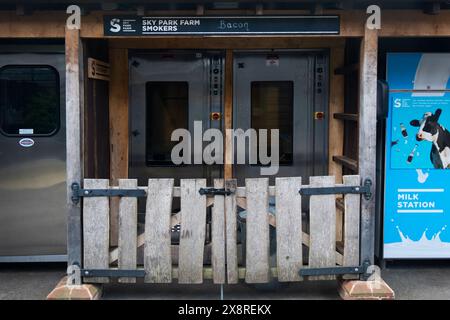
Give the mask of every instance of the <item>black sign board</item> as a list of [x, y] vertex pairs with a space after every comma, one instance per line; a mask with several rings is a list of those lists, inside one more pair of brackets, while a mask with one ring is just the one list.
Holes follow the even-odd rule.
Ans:
[[239, 17], [235, 16], [225, 17], [208, 16], [180, 17], [155, 17], [133, 16], [104, 16], [104, 36], [142, 36], [165, 35], [288, 35], [303, 34], [307, 35], [320, 34], [339, 34], [340, 28], [339, 16], [324, 16], [307, 15], [303, 16], [253, 16]]

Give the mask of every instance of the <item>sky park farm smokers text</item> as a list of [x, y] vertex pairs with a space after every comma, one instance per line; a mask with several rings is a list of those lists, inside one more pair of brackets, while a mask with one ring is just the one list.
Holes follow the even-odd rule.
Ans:
[[142, 24], [142, 31], [146, 32], [151, 31], [158, 32], [162, 31], [164, 32], [171, 31], [175, 32], [178, 31], [178, 26], [200, 26], [200, 20], [196, 19], [143, 19]]

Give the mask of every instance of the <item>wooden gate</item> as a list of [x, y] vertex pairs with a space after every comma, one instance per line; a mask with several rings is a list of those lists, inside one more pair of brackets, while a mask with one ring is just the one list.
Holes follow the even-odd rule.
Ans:
[[[361, 194], [347, 193], [343, 195], [325, 194], [302, 195], [299, 191], [303, 189], [351, 186], [356, 188], [360, 187], [360, 176], [343, 176], [344, 184], [336, 184], [333, 176], [310, 177], [310, 185], [303, 185], [300, 177], [276, 178], [274, 186], [270, 186], [267, 178], [246, 179], [245, 187], [236, 187], [236, 180], [215, 180], [213, 188], [207, 188], [205, 179], [182, 179], [179, 187], [174, 187], [174, 179], [150, 179], [147, 186], [137, 186], [137, 180], [129, 179], [120, 180], [118, 187], [109, 186], [109, 180], [89, 179], [84, 180], [84, 189], [79, 191], [83, 198], [83, 264], [82, 275], [84, 282], [108, 282], [112, 278], [119, 278], [119, 282], [134, 283], [137, 277], [143, 277], [146, 283], [169, 283], [178, 278], [178, 283], [202, 283], [204, 279], [212, 279], [214, 283], [236, 283], [242, 278], [248, 283], [265, 283], [276, 277], [279, 281], [300, 281], [306, 279], [333, 279], [335, 275], [300, 276], [299, 270], [311, 268], [334, 268], [340, 266], [359, 266], [360, 234], [360, 204]], [[109, 196], [120, 194], [118, 247], [110, 247]], [[138, 224], [138, 196], [146, 198], [145, 224]], [[176, 225], [180, 226], [178, 243], [174, 245], [171, 235]], [[173, 198], [180, 198], [180, 212], [174, 213], [172, 208]], [[271, 253], [270, 246], [276, 243], [276, 251]], [[144, 257], [139, 262], [139, 249]], [[310, 203], [306, 206], [301, 203], [306, 201]], [[245, 209], [245, 218], [240, 214]]]

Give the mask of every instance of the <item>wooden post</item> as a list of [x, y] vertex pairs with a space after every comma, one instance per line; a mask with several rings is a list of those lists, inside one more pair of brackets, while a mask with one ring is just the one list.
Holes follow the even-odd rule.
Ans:
[[375, 184], [376, 180], [376, 132], [377, 110], [377, 69], [378, 47], [378, 35], [377, 30], [370, 30], [366, 28], [364, 37], [362, 38], [360, 56], [360, 77], [359, 132], [359, 173], [361, 180], [370, 179], [373, 183], [372, 187], [373, 195], [368, 201], [362, 196], [361, 207], [361, 247], [360, 262], [367, 260], [373, 264], [374, 260], [375, 224], [375, 192], [376, 188]]
[[[124, 179], [128, 178], [128, 170], [129, 118], [128, 105], [129, 101], [128, 94], [128, 80], [129, 76], [128, 69], [128, 49], [110, 49], [109, 55], [110, 67], [109, 98], [109, 113], [110, 135], [110, 179], [112, 185], [118, 185], [118, 179]], [[112, 198], [110, 212], [110, 244], [113, 246], [117, 245], [118, 239], [118, 225], [119, 199]]]
[[328, 174], [336, 177], [336, 183], [342, 183], [342, 165], [341, 165], [333, 160], [333, 156], [338, 156], [343, 154], [344, 140], [344, 124], [342, 120], [336, 119], [333, 117], [334, 113], [344, 113], [344, 75], [336, 75], [334, 70], [344, 65], [344, 54], [345, 49], [344, 47], [344, 42], [342, 45], [333, 47], [331, 48], [330, 67], [330, 87], [329, 110], [328, 120], [329, 122], [329, 172]]
[[232, 144], [233, 135], [226, 131], [229, 129], [232, 129], [233, 125], [233, 50], [227, 50], [225, 60], [225, 83], [224, 90], [225, 94], [224, 99], [224, 128], [225, 132], [224, 155], [225, 159], [224, 168], [224, 179], [231, 179], [233, 175], [232, 157], [233, 155], [233, 142]]
[[81, 166], [81, 111], [80, 88], [80, 63], [81, 50], [79, 30], [72, 30], [66, 29], [65, 35], [66, 69], [66, 88], [65, 92], [66, 102], [66, 165], [67, 190], [68, 230], [67, 237], [68, 265], [77, 264], [81, 266], [82, 261], [81, 242], [81, 211], [80, 204], [74, 204], [71, 199], [72, 195], [71, 184], [76, 183], [81, 184], [82, 167]]

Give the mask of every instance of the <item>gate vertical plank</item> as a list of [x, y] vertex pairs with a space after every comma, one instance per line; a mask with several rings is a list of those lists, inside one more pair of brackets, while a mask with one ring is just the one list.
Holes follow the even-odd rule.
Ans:
[[[109, 201], [108, 197], [87, 197], [83, 199], [83, 232], [84, 254], [84, 263], [83, 267], [86, 269], [109, 269]], [[89, 189], [109, 189], [109, 180], [105, 179], [85, 179], [84, 184], [84, 188]], [[101, 283], [106, 283], [110, 280], [105, 277], [97, 277], [95, 278], [85, 278], [84, 282]]]
[[266, 178], [260, 178], [256, 179], [246, 179], [247, 214], [246, 223], [246, 268], [245, 281], [248, 283], [264, 283], [269, 281], [269, 232], [268, 209], [268, 184], [269, 180]]
[[[212, 208], [212, 260], [213, 282], [216, 283], [221, 284], [225, 283], [225, 211], [224, 213], [225, 205], [225, 196], [221, 195], [214, 195], [214, 204]], [[224, 179], [214, 179], [214, 188], [224, 188]]]
[[276, 231], [277, 245], [277, 255], [278, 281], [301, 281], [298, 271], [303, 267], [302, 248], [302, 226], [301, 195], [298, 193], [301, 186], [302, 177], [293, 177], [289, 178], [276, 178], [276, 215], [277, 227]]
[[[329, 195], [314, 195], [310, 197], [310, 241], [309, 264], [309, 268], [332, 267], [336, 265], [336, 217], [335, 194]], [[310, 187], [331, 187], [335, 185], [335, 176], [317, 176], [310, 178]], [[334, 276], [320, 276], [318, 277], [311, 277], [308, 279], [334, 279]]]
[[[137, 265], [137, 197], [121, 197], [119, 201], [119, 214], [118, 247], [118, 269], [136, 269]], [[119, 188], [124, 189], [137, 189], [137, 179], [119, 179]], [[135, 283], [137, 278], [127, 277], [123, 277], [118, 279], [119, 282], [124, 283]]]
[[206, 215], [206, 195], [199, 195], [199, 188], [206, 188], [206, 179], [183, 179], [180, 184], [181, 190], [181, 232], [179, 250], [179, 283], [203, 283], [203, 266], [205, 237]]
[[[238, 268], [237, 245], [237, 209], [236, 194], [233, 193], [225, 198], [226, 239], [226, 243], [227, 279], [229, 284], [233, 284], [238, 283], [239, 279]], [[232, 190], [236, 190], [237, 184], [237, 180], [235, 179], [225, 180], [225, 185], [226, 189]]]
[[149, 179], [147, 195], [145, 223], [144, 267], [146, 274], [144, 281], [148, 283], [172, 283], [172, 277], [171, 236], [170, 238], [171, 222], [171, 217], [173, 193], [174, 179]]
[[[357, 194], [346, 194], [344, 197], [344, 208], [345, 212], [344, 219], [344, 242], [343, 265], [346, 266], [355, 266], [359, 265], [359, 249], [360, 241], [359, 243], [360, 221], [360, 203], [361, 195]], [[360, 184], [360, 179], [359, 175], [343, 176], [343, 181], [345, 185], [351, 185], [355, 186]]]

